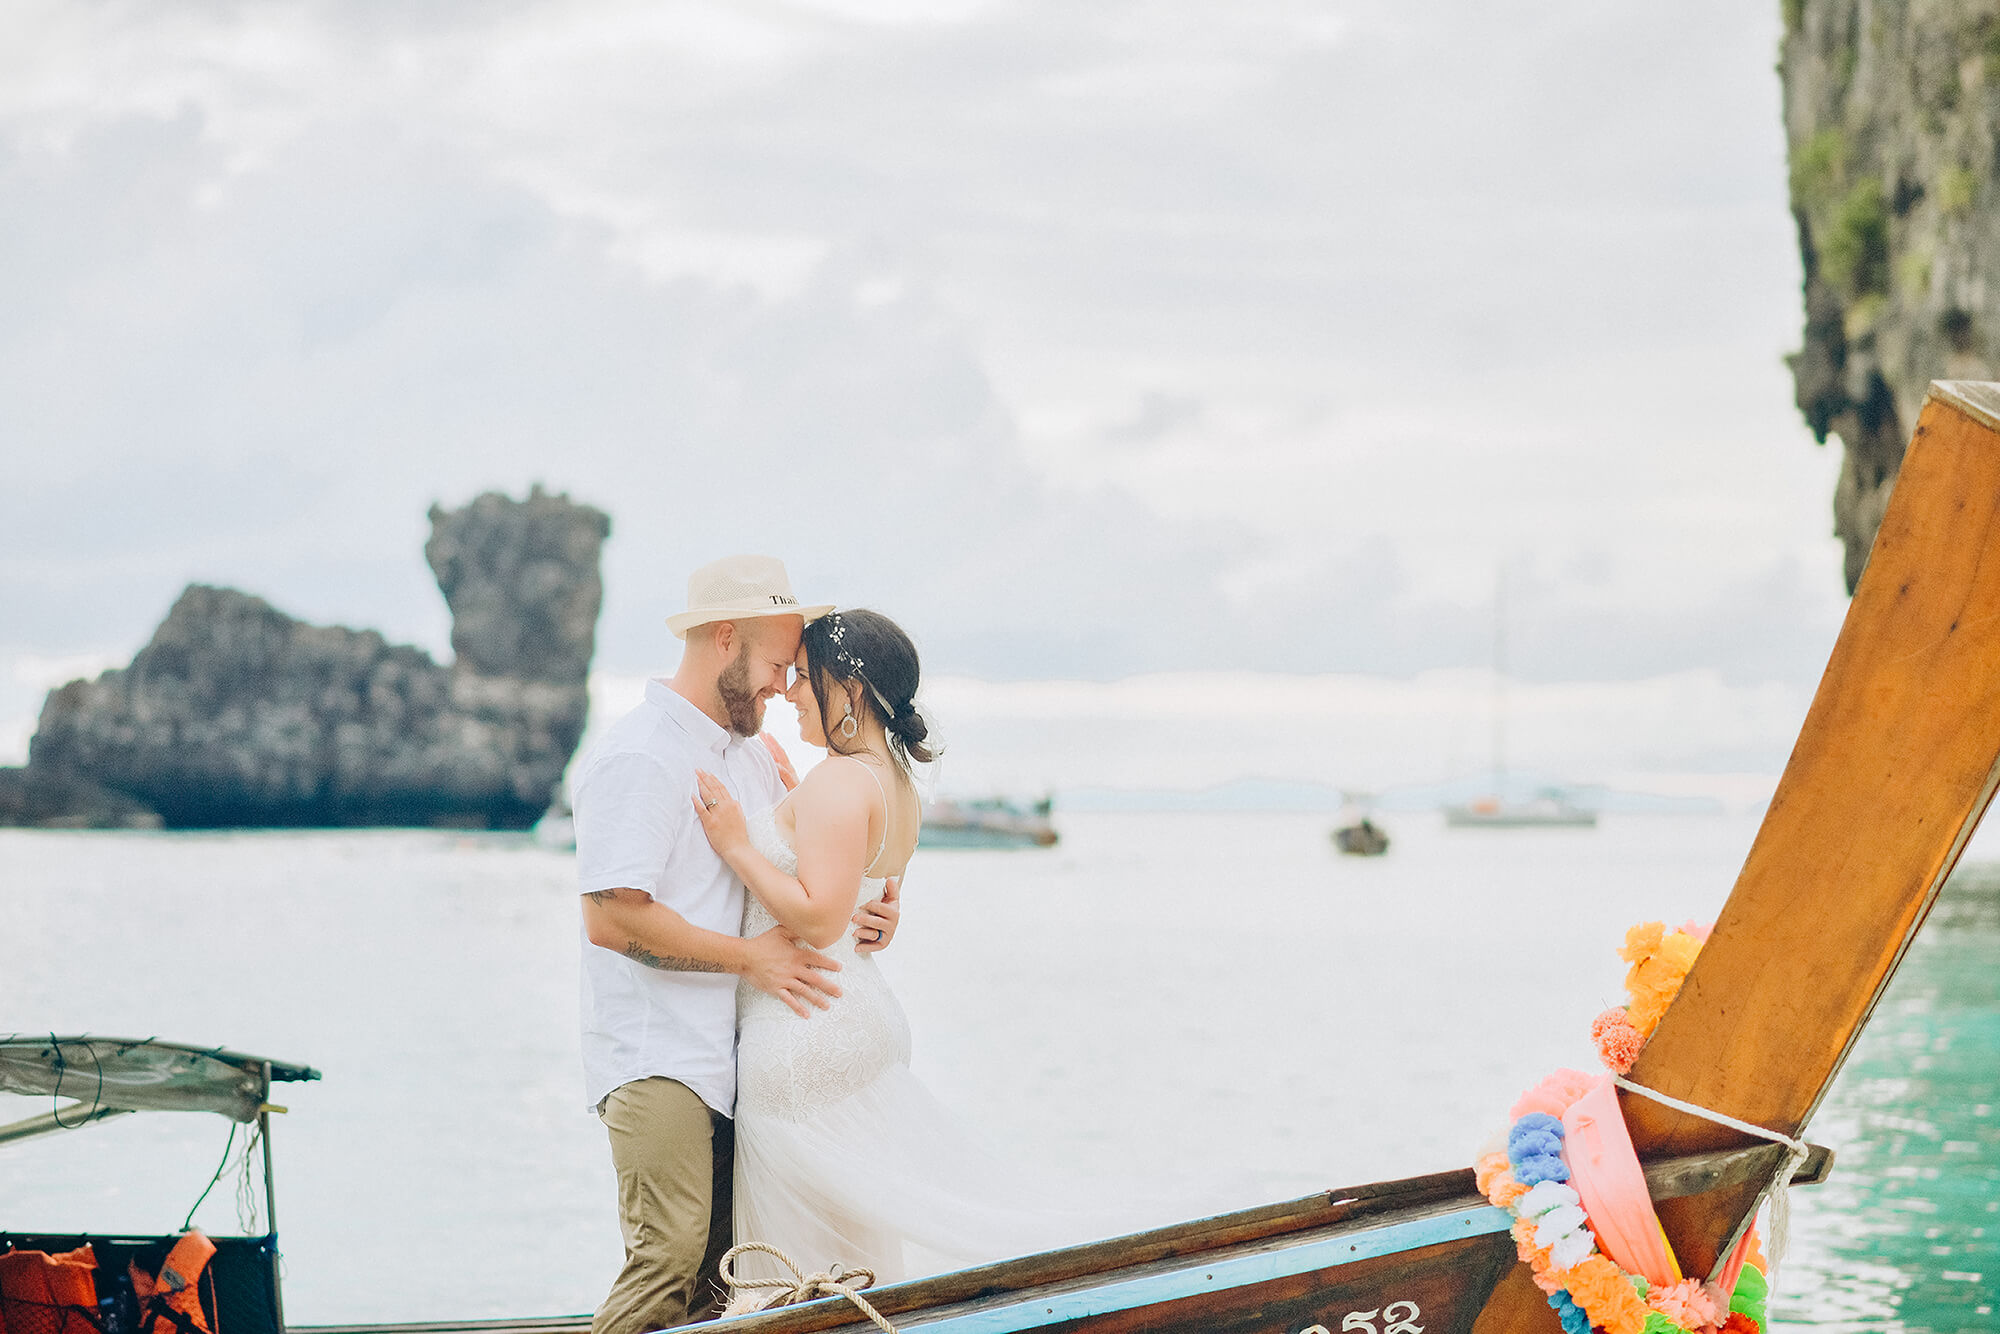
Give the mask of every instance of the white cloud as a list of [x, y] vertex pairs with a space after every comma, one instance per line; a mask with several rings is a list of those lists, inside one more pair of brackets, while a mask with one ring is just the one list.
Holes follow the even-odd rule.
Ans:
[[824, 240], [809, 236], [759, 236], [719, 231], [665, 230], [647, 227], [636, 228], [613, 245], [611, 253], [659, 282], [681, 277], [707, 278], [725, 286], [746, 285], [773, 300], [799, 293], [830, 249]]
[[961, 24], [1000, 9], [997, 0], [788, 0], [789, 7], [801, 12], [822, 15], [851, 22], [888, 26]]
[[1839, 614], [1837, 551], [1825, 531], [1834, 457], [1807, 444], [1779, 360], [1799, 322], [1770, 46], [1777, 16], [1713, 0], [1681, 25], [1571, 2], [1524, 14], [1363, 4], [910, 4], [870, 0], [763, 6], [592, 2], [465, 7], [18, 5], [0, 19], [0, 239], [21, 261], [0, 279], [0, 404], [27, 447], [0, 508], [21, 542], [0, 563], [23, 652], [141, 641], [186, 579], [241, 583], [308, 618], [373, 624], [438, 649], [444, 616], [417, 555], [426, 504], [543, 479], [614, 510], [603, 661], [633, 669], [670, 650], [657, 627], [686, 567], [755, 531], [815, 584], [910, 617], [940, 667], [999, 676], [1239, 667], [1396, 673], [1485, 662], [1494, 563], [1522, 573], [1520, 672], [1545, 680], [1717, 670], [1730, 682], [1810, 679]]

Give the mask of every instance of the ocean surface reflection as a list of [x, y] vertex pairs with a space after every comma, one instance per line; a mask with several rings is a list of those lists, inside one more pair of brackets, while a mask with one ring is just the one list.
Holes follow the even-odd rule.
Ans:
[[1810, 1137], [1839, 1151], [1833, 1175], [1826, 1185], [1795, 1193], [1792, 1258], [1781, 1274], [1773, 1320], [1827, 1331], [1906, 1331], [1910, 1334], [1947, 1334], [2000, 1327], [2000, 1234], [2000, 908], [2000, 863], [1965, 866], [1946, 888], [1813, 1124]]

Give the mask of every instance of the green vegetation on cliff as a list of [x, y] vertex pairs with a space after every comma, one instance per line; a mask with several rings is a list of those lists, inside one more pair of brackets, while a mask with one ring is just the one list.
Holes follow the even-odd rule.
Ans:
[[1990, 187], [2000, 160], [2000, 0], [1781, 0], [1784, 23], [1780, 65], [1790, 162], [1790, 193], [1804, 269], [1805, 326], [1802, 349], [1791, 359], [1798, 406], [1819, 439], [1840, 438], [1844, 462], [1834, 501], [1836, 531], [1844, 539], [1849, 588], [1859, 576], [1929, 382], [1939, 378], [1995, 379], [2000, 340], [2000, 199]]

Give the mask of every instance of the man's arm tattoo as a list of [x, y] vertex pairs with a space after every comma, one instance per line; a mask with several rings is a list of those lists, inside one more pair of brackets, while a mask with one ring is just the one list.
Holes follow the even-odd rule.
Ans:
[[596, 891], [588, 891], [584, 895], [600, 905], [615, 902], [618, 897], [618, 891], [614, 889], [607, 889]]
[[648, 967], [660, 970], [702, 973], [725, 973], [730, 971], [721, 964], [683, 956], [661, 956], [646, 948], [642, 943], [635, 940], [628, 943], [624, 953], [627, 957]]

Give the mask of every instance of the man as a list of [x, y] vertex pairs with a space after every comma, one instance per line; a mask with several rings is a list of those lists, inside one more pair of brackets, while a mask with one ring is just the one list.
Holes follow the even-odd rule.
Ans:
[[[757, 741], [767, 700], [783, 691], [806, 623], [831, 607], [799, 605], [780, 561], [743, 555], [705, 565], [689, 579], [688, 609], [667, 622], [687, 646], [674, 677], [648, 681], [644, 702], [606, 731], [580, 767], [574, 799], [583, 926], [582, 1009], [586, 1094], [606, 1127], [617, 1174], [626, 1263], [593, 1321], [593, 1334], [637, 1334], [680, 1324], [718, 1309], [715, 1269], [730, 1241], [737, 978], [786, 1001], [802, 1018], [840, 994], [835, 960], [803, 947], [783, 927], [741, 938], [744, 888], [711, 848], [692, 810], [697, 768], [716, 774], [748, 810], [777, 803], [788, 783], [771, 751]], [[878, 950], [893, 937], [899, 914], [893, 884], [855, 914], [858, 947]]]

